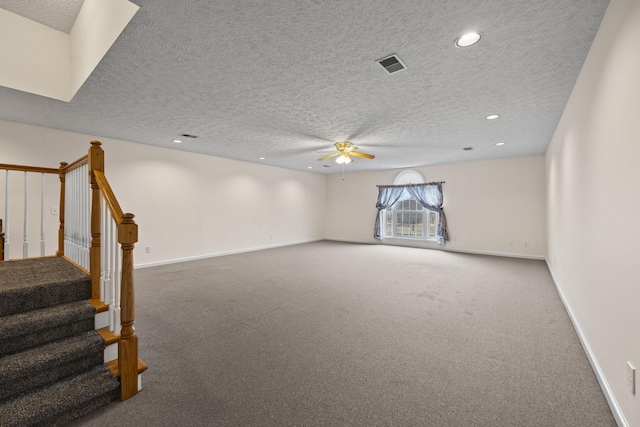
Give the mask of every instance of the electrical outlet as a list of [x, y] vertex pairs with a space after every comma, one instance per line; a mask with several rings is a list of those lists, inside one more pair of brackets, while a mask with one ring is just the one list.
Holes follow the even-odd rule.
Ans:
[[151, 253], [151, 248], [150, 246], [146, 246], [146, 253]]
[[524, 241], [524, 247], [529, 247], [529, 242], [528, 241]]
[[627, 381], [628, 387], [631, 393], [635, 395], [635, 369], [629, 360], [627, 363]]
[[513, 246], [513, 241], [509, 241], [508, 244], [509, 246]]
[[50, 209], [50, 214], [53, 215], [59, 215], [59, 208], [56, 206], [51, 206]]
[[273, 239], [273, 235], [271, 232], [269, 235], [269, 239]]

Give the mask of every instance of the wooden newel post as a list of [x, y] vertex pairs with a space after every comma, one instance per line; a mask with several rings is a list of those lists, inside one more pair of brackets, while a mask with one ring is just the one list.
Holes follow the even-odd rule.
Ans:
[[104, 172], [104, 153], [101, 147], [101, 142], [92, 140], [88, 155], [88, 171], [91, 190], [91, 212], [90, 210], [91, 243], [89, 255], [90, 274], [92, 289], [92, 299], [99, 299], [101, 294], [100, 289], [100, 255], [101, 237], [100, 233], [101, 227], [100, 191], [95, 176], [94, 171], [99, 171]]
[[64, 256], [64, 230], [65, 208], [65, 169], [69, 164], [65, 162], [61, 162], [59, 167], [60, 191], [59, 223], [58, 238], [58, 250], [55, 255], [60, 257]]
[[125, 400], [137, 394], [138, 390], [138, 338], [135, 334], [134, 325], [135, 316], [133, 270], [133, 253], [134, 245], [138, 239], [138, 231], [137, 224], [133, 221], [134, 215], [126, 212], [122, 217], [122, 221], [118, 228], [118, 240], [122, 248], [122, 269], [121, 292], [121, 325], [120, 340], [118, 349], [119, 355], [118, 361], [121, 385], [121, 400]]

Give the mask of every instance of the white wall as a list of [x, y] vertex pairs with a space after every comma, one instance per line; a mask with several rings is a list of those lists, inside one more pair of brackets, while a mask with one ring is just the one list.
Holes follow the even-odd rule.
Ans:
[[[495, 254], [505, 254], [528, 257], [544, 257], [546, 248], [544, 156], [528, 157], [448, 164], [412, 168], [421, 172], [427, 182], [443, 181], [444, 207], [447, 216], [450, 239], [444, 249]], [[392, 184], [400, 169], [374, 172], [347, 173], [343, 182], [342, 175], [332, 175], [327, 178], [327, 203], [326, 238], [364, 242], [378, 242], [372, 238], [376, 211], [377, 185]], [[403, 240], [403, 244], [426, 247], [439, 247], [434, 243]]]
[[140, 7], [126, 0], [85, 0], [83, 4], [70, 34], [64, 33], [0, 8], [0, 85], [68, 102], [70, 101], [95, 68], [135, 14]]
[[[189, 153], [127, 142], [0, 121], [0, 163], [19, 164], [49, 167], [57, 167], [60, 161], [72, 161], [86, 154], [92, 138], [103, 141], [106, 174], [124, 211], [134, 213], [139, 227], [139, 241], [135, 248], [134, 261], [137, 265], [268, 247], [322, 239], [324, 234], [325, 178], [319, 175]], [[151, 246], [151, 253], [145, 253], [145, 246]], [[4, 200], [4, 188], [0, 192]]]
[[0, 85], [19, 90], [34, 93], [53, 98], [68, 100], [70, 83], [69, 75], [70, 71], [70, 56], [69, 35], [2, 9], [0, 9], [0, 70]]
[[640, 259], [637, 240], [640, 234], [640, 68], [640, 4], [637, 0], [612, 0], [600, 28], [546, 155], [549, 239], [548, 244], [548, 261], [558, 287], [598, 371], [615, 402], [629, 426], [640, 426], [640, 391], [633, 396], [627, 388], [625, 363], [630, 361], [640, 370]]

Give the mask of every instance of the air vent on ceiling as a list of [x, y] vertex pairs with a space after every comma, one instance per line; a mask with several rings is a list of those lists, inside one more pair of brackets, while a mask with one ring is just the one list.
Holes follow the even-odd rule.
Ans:
[[463, 150], [465, 151], [469, 151], [473, 150], [473, 147], [464, 147]]
[[324, 166], [322, 167], [328, 168], [332, 166], [325, 164], [321, 166]]
[[199, 137], [198, 136], [184, 133], [180, 135], [183, 137], [195, 139]]
[[394, 54], [376, 61], [390, 74], [400, 71], [405, 70], [407, 67], [400, 59], [396, 54]]

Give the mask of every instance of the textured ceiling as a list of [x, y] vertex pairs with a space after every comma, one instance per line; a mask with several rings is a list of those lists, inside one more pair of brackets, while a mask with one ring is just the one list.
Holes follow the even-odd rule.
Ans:
[[1, 8], [34, 21], [45, 25], [68, 34], [71, 30], [84, 0], [37, 0], [33, 1], [17, 0], [0, 0], [0, 8]]
[[[345, 168], [354, 171], [394, 168], [472, 160], [544, 154], [607, 7], [607, 0], [450, 0], [445, 2], [397, 0], [328, 0], [216, 1], [132, 0], [141, 8], [70, 104], [0, 87], [0, 119], [8, 120], [317, 173], [339, 173], [342, 168], [331, 160], [322, 163], [315, 161], [338, 140], [349, 140], [377, 159], [357, 159]], [[408, 69], [389, 76], [375, 60], [397, 53]], [[455, 38], [468, 30], [480, 31], [483, 37], [477, 45], [463, 49], [453, 47]], [[49, 0], [0, 2], [0, 8], [10, 3], [30, 3], [30, 9]], [[182, 133], [197, 135], [198, 139], [172, 143]], [[484, 116], [495, 113], [502, 117], [488, 121]]]

